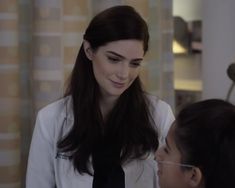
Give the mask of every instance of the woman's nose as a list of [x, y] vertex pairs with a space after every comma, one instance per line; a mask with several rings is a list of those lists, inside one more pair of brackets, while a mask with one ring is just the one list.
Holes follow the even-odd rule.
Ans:
[[129, 66], [127, 62], [123, 62], [121, 63], [120, 64], [120, 65], [118, 69], [117, 75], [119, 79], [124, 80], [128, 78], [129, 72]]

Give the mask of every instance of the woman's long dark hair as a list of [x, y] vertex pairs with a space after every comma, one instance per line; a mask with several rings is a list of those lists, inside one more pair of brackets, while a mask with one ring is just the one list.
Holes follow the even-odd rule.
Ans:
[[235, 106], [225, 101], [218, 99], [211, 99], [193, 104], [183, 109], [176, 118], [175, 134], [174, 136], [176, 144], [182, 154], [182, 163], [194, 165], [200, 168], [202, 172], [205, 185], [206, 188], [226, 188], [235, 187], [235, 111]]
[[[138, 158], [158, 148], [158, 135], [153, 125], [153, 121], [150, 114], [149, 105], [150, 105], [142, 88], [139, 76], [131, 85], [118, 99], [114, 107], [109, 114], [105, 122], [103, 120], [100, 109], [99, 104], [100, 93], [98, 84], [93, 73], [92, 62], [87, 58], [82, 45], [78, 54], [74, 68], [72, 72], [70, 83], [64, 96], [72, 96], [74, 123], [70, 132], [58, 142], [58, 148], [63, 152], [71, 152], [73, 164], [76, 170], [81, 173], [90, 173], [89, 166], [89, 158], [94, 150], [101, 136], [105, 137], [106, 147], [117, 147], [121, 148], [121, 164], [132, 158]], [[88, 27], [83, 38], [89, 42], [93, 50], [97, 50], [101, 46], [113, 41], [124, 39], [134, 39], [143, 41], [143, 48], [145, 53], [148, 49], [148, 43], [149, 37], [148, 28], [145, 21], [141, 17], [131, 6], [117, 6], [105, 10], [93, 18]]]

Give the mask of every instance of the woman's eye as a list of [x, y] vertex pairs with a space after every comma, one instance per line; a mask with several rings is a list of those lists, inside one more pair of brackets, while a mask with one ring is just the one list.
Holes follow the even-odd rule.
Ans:
[[132, 62], [129, 64], [133, 67], [137, 67], [141, 65], [141, 63], [139, 62]]
[[112, 57], [108, 57], [108, 60], [113, 63], [116, 63], [120, 61], [119, 58]]

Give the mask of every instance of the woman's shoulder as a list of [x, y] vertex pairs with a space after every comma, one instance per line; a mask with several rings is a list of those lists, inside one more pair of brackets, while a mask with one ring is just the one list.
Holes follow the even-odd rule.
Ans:
[[157, 128], [159, 132], [159, 141], [162, 142], [166, 136], [169, 129], [175, 118], [171, 107], [168, 103], [162, 100], [155, 96], [147, 94], [147, 98], [149, 102], [149, 107], [151, 115]]
[[42, 127], [43, 126], [48, 128], [51, 127], [56, 128], [60, 128], [62, 125], [65, 119], [73, 119], [71, 111], [72, 111], [71, 106], [71, 97], [64, 97], [47, 105], [39, 110], [37, 116], [37, 121], [39, 121]]
[[72, 116], [67, 114], [71, 114], [71, 113], [67, 111], [71, 111], [70, 107], [71, 99], [70, 97], [67, 97], [60, 99], [47, 105], [41, 109], [39, 111], [37, 115], [36, 121], [35, 128], [34, 130], [35, 134], [39, 134], [43, 135], [45, 139], [51, 140], [51, 141], [58, 137], [70, 127], [66, 125], [70, 125], [72, 121], [69, 120], [68, 117]]
[[47, 119], [59, 117], [63, 116], [62, 117], [66, 116], [72, 113], [68, 113], [68, 110], [71, 110], [71, 97], [64, 97], [49, 104], [45, 106], [39, 110], [38, 115], [42, 116]]
[[153, 109], [150, 109], [159, 112], [157, 113], [166, 112], [170, 110], [171, 112], [171, 106], [166, 102], [162, 100], [158, 97], [154, 95], [148, 94], [146, 94], [146, 98], [147, 98], [149, 103], [149, 107]]
[[171, 107], [168, 103], [163, 100], [162, 101], [159, 97], [149, 94], [146, 95], [149, 104], [148, 104], [150, 111], [154, 118], [162, 121], [166, 119], [173, 120], [174, 118], [173, 112]]

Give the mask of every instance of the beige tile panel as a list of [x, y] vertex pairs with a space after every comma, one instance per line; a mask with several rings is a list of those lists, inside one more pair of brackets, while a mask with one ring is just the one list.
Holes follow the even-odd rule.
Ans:
[[80, 47], [64, 47], [64, 64], [74, 64], [76, 59], [79, 48]]
[[50, 7], [45, 5], [40, 7], [35, 8], [34, 13], [34, 20], [41, 20], [39, 19], [46, 20], [59, 20], [60, 18], [60, 16], [61, 8], [57, 7], [58, 8], [54, 7], [55, 8], [51, 7]]
[[147, 52], [146, 56], [146, 60], [149, 60], [147, 61], [153, 60], [157, 61], [159, 57], [159, 55], [160, 47], [156, 45], [152, 45], [154, 46], [151, 46], [149, 51]]
[[70, 75], [71, 77], [72, 68], [73, 67], [64, 69], [64, 76], [65, 80], [64, 84], [64, 88], [66, 88], [69, 83]]
[[82, 20], [77, 20], [75, 21], [65, 21], [63, 25], [64, 29], [64, 32], [82, 32], [82, 33], [84, 32], [86, 28], [88, 23], [86, 22], [88, 21]]
[[17, 20], [0, 20], [0, 31], [13, 30], [13, 31], [17, 29]]
[[161, 22], [161, 26], [164, 31], [168, 30], [166, 31], [170, 32], [168, 31], [170, 27], [171, 29], [173, 22], [172, 24], [172, 20], [168, 19], [169, 20], [162, 20]]
[[0, 118], [1, 122], [0, 127], [0, 133], [19, 132], [20, 130], [19, 121], [19, 117], [18, 113], [17, 115], [4, 115], [0, 114]]
[[[33, 54], [36, 57], [34, 58], [41, 57], [60, 57], [61, 49], [61, 36], [57, 36], [53, 34], [52, 36], [35, 36], [33, 39], [35, 42]], [[45, 65], [46, 67], [46, 62]]]
[[14, 165], [16, 166], [0, 166], [0, 184], [7, 183], [19, 182], [20, 180], [20, 166], [18, 165]]
[[15, 183], [11, 183], [3, 184], [5, 183], [0, 183], [0, 187], [3, 188], [22, 188], [21, 183], [22, 182], [13, 182]]
[[[14, 149], [10, 150], [11, 149], [0, 150], [0, 167], [17, 166], [20, 164], [20, 160], [21, 152], [19, 147], [18, 149]], [[15, 138], [16, 134], [6, 134], [5, 139], [3, 134], [0, 134], [0, 136], [1, 140], [5, 140], [9, 139], [7, 140], [13, 139]], [[14, 138], [8, 138], [12, 136], [13, 136], [14, 136]], [[1, 180], [0, 183], [2, 183]]]
[[82, 16], [87, 16], [89, 13], [88, 5], [88, 1], [86, 0], [81, 0], [77, 1], [71, 0], [63, 0], [64, 15]]
[[140, 78], [143, 84], [144, 88], [148, 88], [149, 86], [149, 77], [148, 79], [149, 75], [148, 76], [149, 72], [148, 71], [144, 66], [141, 70], [140, 74]]
[[18, 1], [16, 0], [1, 0], [0, 3], [0, 12], [15, 12], [17, 11]]
[[18, 70], [14, 71], [9, 71], [1, 72], [0, 87], [1, 91], [0, 93], [0, 97], [19, 97], [19, 79]]
[[20, 139], [11, 139], [9, 140], [1, 140], [0, 145], [0, 150], [12, 150], [20, 148]]
[[59, 21], [49, 20], [43, 20], [38, 21], [34, 21], [34, 32], [38, 33], [39, 32], [54, 32], [56, 33], [61, 32], [61, 21], [57, 20]]
[[0, 47], [0, 58], [1, 60], [0, 64], [18, 64], [19, 60], [18, 57], [19, 59], [18, 48], [16, 47]]
[[[15, 115], [19, 115], [19, 111], [20, 99], [19, 97], [1, 97], [0, 95], [0, 112], [1, 116], [3, 116], [7, 115], [15, 117]], [[4, 90], [4, 89], [5, 88], [1, 89]], [[1, 91], [0, 93], [1, 95]]]
[[125, 4], [130, 5], [134, 7], [135, 7], [135, 8], [144, 18], [148, 18], [148, 10], [149, 12], [148, 4], [148, 0], [124, 0]]
[[48, 70], [50, 71], [44, 71], [37, 70], [33, 71], [33, 76], [35, 80], [45, 81], [43, 80], [50, 81], [58, 81], [63, 80], [63, 74], [62, 76], [61, 71], [53, 70], [55, 71], [51, 70], [53, 71]]

